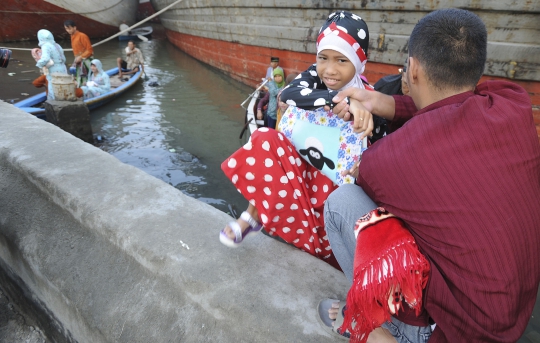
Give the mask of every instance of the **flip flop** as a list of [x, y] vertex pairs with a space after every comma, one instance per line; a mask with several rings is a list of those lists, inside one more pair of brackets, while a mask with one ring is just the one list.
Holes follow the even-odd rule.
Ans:
[[234, 248], [238, 247], [241, 242], [246, 238], [248, 234], [254, 234], [258, 233], [263, 229], [263, 225], [257, 222], [249, 213], [244, 211], [239, 218], [241, 219], [249, 224], [248, 228], [242, 233], [240, 226], [236, 221], [231, 221], [228, 225], [232, 230], [235, 235], [235, 240], [229, 238], [225, 232], [225, 228], [220, 231], [220, 242], [225, 245], [229, 247]]
[[[350, 337], [350, 333], [346, 332], [342, 334], [343, 333], [338, 332], [338, 328], [340, 328], [343, 323], [345, 306], [345, 301], [342, 301], [334, 299], [324, 299], [319, 302], [318, 307], [318, 317], [320, 321], [323, 325], [327, 331], [334, 335], [337, 335], [340, 339], [349, 341]], [[328, 310], [331, 308], [334, 302], [339, 302], [340, 306], [338, 312], [338, 317], [334, 320], [330, 319]]]

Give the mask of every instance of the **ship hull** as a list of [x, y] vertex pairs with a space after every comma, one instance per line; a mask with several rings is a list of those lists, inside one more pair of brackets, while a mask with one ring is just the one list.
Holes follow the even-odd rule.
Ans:
[[[159, 16], [166, 30], [168, 39], [182, 50], [200, 60], [224, 71], [232, 77], [249, 85], [257, 84], [264, 75], [271, 56], [280, 56], [280, 65], [288, 72], [302, 71], [315, 61], [315, 41], [319, 28], [330, 13], [339, 9], [349, 10], [358, 14], [366, 21], [370, 30], [369, 60], [366, 72], [369, 81], [373, 83], [383, 76], [396, 73], [406, 60], [408, 36], [419, 19], [439, 7], [430, 2], [423, 5], [403, 3], [398, 6], [392, 0], [382, 0], [375, 3], [358, 0], [340, 2], [338, 8], [330, 2], [295, 0], [279, 2], [281, 7], [263, 0], [244, 1], [236, 0], [202, 0], [194, 2], [182, 2]], [[536, 13], [540, 12], [540, 3], [523, 0], [515, 0], [512, 8], [491, 1], [456, 0], [444, 3], [448, 7], [458, 7], [468, 9], [479, 15], [486, 24], [488, 31], [488, 57], [484, 79], [500, 78], [515, 81], [528, 90], [535, 105], [540, 105], [540, 45], [536, 39], [540, 34]], [[170, 4], [170, 0], [151, 0], [155, 9], [159, 10]]]
[[46, 29], [52, 32], [57, 39], [67, 38], [68, 34], [64, 30], [63, 22], [69, 19], [74, 21], [80, 31], [85, 33], [91, 38], [105, 37], [117, 33], [119, 25], [124, 21], [129, 25], [135, 23], [135, 16], [139, 4], [139, 0], [99, 0], [82, 2], [74, 0], [28, 0], [21, 2], [14, 0], [3, 0], [0, 12], [0, 42], [31, 40], [37, 40], [37, 30]]

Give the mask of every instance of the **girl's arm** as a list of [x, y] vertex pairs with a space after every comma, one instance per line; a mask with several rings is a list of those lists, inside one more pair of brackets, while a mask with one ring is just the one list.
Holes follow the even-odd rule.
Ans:
[[314, 64], [305, 71], [300, 74], [300, 77], [295, 79], [286, 87], [284, 89], [281, 95], [281, 100], [289, 105], [295, 106], [306, 110], [310, 110], [333, 104], [331, 100], [337, 93], [336, 91], [329, 90], [318, 76], [316, 70], [316, 65]]

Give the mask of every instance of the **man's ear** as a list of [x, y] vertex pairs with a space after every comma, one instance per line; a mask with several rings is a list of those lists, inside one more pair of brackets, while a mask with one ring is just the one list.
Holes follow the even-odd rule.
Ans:
[[408, 80], [407, 80], [409, 84], [416, 84], [418, 81], [419, 65], [418, 61], [414, 58], [412, 57], [408, 57], [408, 71], [407, 69], [408, 76]]

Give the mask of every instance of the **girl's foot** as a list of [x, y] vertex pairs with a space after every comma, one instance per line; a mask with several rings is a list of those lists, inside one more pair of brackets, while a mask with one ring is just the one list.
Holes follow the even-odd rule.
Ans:
[[243, 240], [248, 234], [253, 233], [254, 234], [260, 232], [262, 229], [262, 225], [254, 218], [258, 218], [256, 209], [250, 205], [247, 210], [242, 213], [240, 217], [237, 221], [230, 222], [225, 228], [221, 230], [220, 235], [220, 241], [225, 245], [232, 247], [237, 247]]

